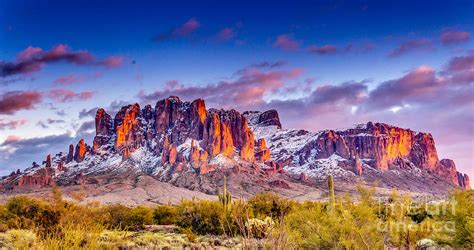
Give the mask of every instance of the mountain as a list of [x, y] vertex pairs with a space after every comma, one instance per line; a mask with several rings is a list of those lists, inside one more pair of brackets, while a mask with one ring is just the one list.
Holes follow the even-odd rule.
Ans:
[[417, 132], [382, 123], [369, 122], [346, 129], [314, 132], [303, 130], [282, 128], [277, 110], [239, 112], [235, 110], [207, 109], [204, 100], [198, 99], [191, 102], [181, 101], [178, 97], [172, 96], [156, 103], [155, 107], [148, 105], [142, 108], [137, 104], [123, 106], [113, 118], [103, 109], [98, 109], [95, 118], [96, 136], [90, 146], [82, 139], [75, 145], [69, 145], [68, 150], [54, 155], [48, 155], [41, 165], [36, 164], [22, 171], [18, 170], [1, 179], [0, 186], [7, 193], [19, 193], [40, 190], [55, 183], [63, 187], [82, 186], [94, 187], [95, 194], [112, 192], [126, 183], [131, 187], [153, 182], [208, 194], [215, 195], [222, 184], [223, 175], [229, 176], [231, 188], [237, 194], [245, 195], [263, 191], [274, 190], [291, 197], [307, 197], [310, 192], [324, 189], [324, 183], [328, 175], [332, 175], [341, 183], [340, 190], [354, 190], [357, 184], [376, 186], [381, 190], [393, 188], [420, 193], [442, 194], [453, 188], [470, 188], [468, 176], [457, 171], [454, 161], [447, 159], [439, 160], [433, 137], [429, 133]]

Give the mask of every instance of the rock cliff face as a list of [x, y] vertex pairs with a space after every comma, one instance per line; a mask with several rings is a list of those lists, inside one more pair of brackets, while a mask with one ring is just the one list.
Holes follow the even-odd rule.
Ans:
[[454, 162], [448, 159], [439, 160], [432, 134], [413, 131], [386, 124], [369, 122], [365, 124], [358, 125], [353, 128], [341, 130], [328, 130], [315, 133], [302, 130], [288, 130], [280, 129], [279, 122], [261, 123], [268, 118], [267, 112], [258, 112], [252, 111], [244, 113], [251, 122], [251, 126], [256, 136], [264, 138], [269, 143], [272, 154], [272, 159], [287, 166], [297, 177], [307, 179], [310, 172], [315, 176], [319, 176], [330, 168], [340, 171], [349, 171], [359, 176], [364, 176], [364, 169], [375, 169], [383, 173], [393, 169], [416, 170], [421, 170], [434, 175], [454, 185], [464, 188], [469, 188], [469, 178], [465, 175], [457, 172]]
[[[255, 142], [253, 134], [248, 126], [247, 118], [235, 110], [221, 110], [211, 109], [207, 110], [204, 101], [200, 99], [190, 102], [183, 102], [177, 97], [171, 97], [157, 102], [154, 111], [149, 105], [142, 109], [136, 104], [123, 107], [116, 115], [112, 127], [109, 116], [103, 109], [98, 109], [96, 117], [96, 135], [94, 139], [94, 152], [108, 145], [114, 144], [114, 151], [123, 155], [132, 153], [138, 149], [145, 147], [162, 156], [162, 163], [174, 164], [178, 162], [190, 161], [194, 162], [207, 161], [208, 156], [213, 157], [220, 155], [228, 157], [239, 156], [244, 160], [251, 162], [255, 160], [254, 146]], [[176, 147], [190, 139], [194, 141], [191, 158], [177, 155]]]
[[378, 178], [383, 179], [405, 172], [415, 176], [415, 180], [423, 181], [424, 176], [432, 176], [452, 186], [469, 189], [469, 177], [457, 171], [454, 162], [448, 159], [439, 160], [433, 138], [430, 134], [417, 132], [381, 123], [369, 123], [342, 130], [327, 130], [319, 132], [283, 129], [276, 109], [264, 112], [248, 111], [241, 113], [235, 110], [207, 109], [204, 100], [198, 99], [191, 102], [181, 101], [178, 97], [172, 96], [157, 102], [155, 106], [147, 105], [142, 108], [137, 104], [123, 106], [113, 118], [103, 109], [98, 109], [95, 118], [96, 135], [90, 148], [82, 138], [76, 146], [70, 145], [67, 154], [59, 154], [53, 157], [49, 155], [42, 165], [35, 165], [23, 172], [14, 173], [0, 183], [3, 188], [46, 186], [56, 181], [63, 183], [85, 183], [87, 175], [94, 175], [124, 168], [131, 169], [142, 174], [150, 175], [159, 180], [195, 189], [201, 189], [198, 183], [206, 183], [205, 178], [211, 178], [222, 169], [226, 169], [260, 178], [272, 178], [273, 186], [284, 187], [288, 186], [282, 179], [289, 177], [304, 183], [314, 180], [324, 179], [328, 174], [358, 180]]

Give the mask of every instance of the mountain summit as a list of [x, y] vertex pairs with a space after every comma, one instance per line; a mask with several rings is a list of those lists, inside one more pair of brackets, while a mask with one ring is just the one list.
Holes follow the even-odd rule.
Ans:
[[242, 195], [273, 189], [291, 196], [290, 190], [309, 192], [330, 175], [347, 184], [348, 191], [356, 184], [375, 185], [380, 188], [395, 188], [415, 192], [441, 194], [452, 188], [470, 188], [468, 176], [457, 171], [454, 161], [447, 159], [439, 160], [433, 137], [428, 133], [417, 132], [386, 124], [369, 122], [345, 130], [326, 130], [318, 132], [282, 128], [277, 110], [239, 112], [235, 110], [206, 109], [204, 100], [198, 99], [191, 102], [182, 101], [175, 95], [157, 102], [155, 106], [147, 105], [142, 108], [137, 104], [125, 106], [113, 117], [101, 108], [97, 110], [95, 119], [96, 135], [91, 146], [81, 139], [75, 147], [70, 144], [68, 150], [52, 156], [48, 155], [41, 165], [36, 164], [23, 171], [17, 171], [3, 178], [0, 185], [7, 192], [20, 192], [40, 189], [56, 183], [61, 186], [89, 185], [102, 186], [130, 176], [134, 178], [146, 178], [209, 194], [216, 194], [223, 175], [233, 176], [233, 188]]

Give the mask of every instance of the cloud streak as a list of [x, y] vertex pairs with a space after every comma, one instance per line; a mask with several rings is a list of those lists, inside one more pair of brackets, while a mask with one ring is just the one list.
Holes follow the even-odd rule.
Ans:
[[311, 53], [317, 54], [324, 55], [334, 54], [338, 52], [338, 51], [337, 47], [333, 45], [328, 44], [320, 47], [315, 46], [317, 45], [313, 45], [308, 48], [308, 51]]
[[30, 74], [41, 70], [45, 64], [63, 62], [76, 65], [82, 65], [103, 66], [109, 68], [114, 68], [120, 66], [123, 62], [123, 58], [117, 56], [113, 56], [97, 61], [96, 56], [87, 51], [82, 50], [78, 51], [72, 51], [67, 45], [61, 44], [54, 47], [50, 51], [45, 51], [40, 48], [30, 46], [18, 54], [15, 61], [11, 62], [0, 61], [0, 77], [3, 78], [18, 75]]
[[201, 25], [200, 24], [195, 18], [191, 18], [179, 27], [169, 32], [162, 33], [154, 37], [152, 40], [156, 42], [163, 42], [163, 41], [186, 37], [198, 30]]
[[[152, 102], [171, 95], [176, 95], [186, 99], [203, 98], [216, 105], [226, 107], [231, 103], [240, 107], [250, 107], [254, 105], [258, 105], [266, 95], [277, 92], [284, 87], [285, 81], [297, 79], [304, 70], [297, 68], [289, 70], [263, 70], [257, 67], [247, 67], [236, 72], [236, 79], [225, 81], [221, 81], [217, 83], [203, 86], [184, 86], [174, 81], [163, 90], [159, 90], [149, 94], [141, 91], [138, 96], [142, 102]], [[260, 66], [270, 66], [276, 63], [265, 63]]]
[[48, 97], [56, 101], [61, 103], [77, 101], [82, 101], [91, 99], [95, 94], [95, 92], [89, 91], [79, 92], [77, 93], [71, 90], [67, 89], [51, 89], [48, 93]]
[[39, 104], [42, 100], [42, 93], [35, 91], [11, 91], [5, 92], [0, 94], [0, 114], [8, 115], [12, 115], [18, 111], [23, 110], [30, 110], [35, 108], [35, 105]]
[[27, 123], [27, 120], [21, 119], [23, 120], [10, 120], [0, 119], [0, 130], [8, 130], [6, 129], [12, 130], [16, 129], [21, 126], [22, 126]]
[[421, 39], [415, 39], [406, 41], [402, 43], [388, 54], [389, 55], [387, 56], [392, 58], [401, 56], [411, 52], [420, 51], [424, 52], [428, 51], [432, 51], [434, 49], [431, 40], [423, 38]]
[[451, 45], [465, 42], [469, 40], [471, 36], [469, 32], [463, 31], [446, 31], [441, 34], [440, 39], [443, 45]]
[[295, 40], [288, 34], [282, 34], [277, 37], [276, 40], [273, 45], [275, 48], [279, 48], [288, 51], [294, 51], [299, 49], [300, 47], [300, 42], [296, 40]]

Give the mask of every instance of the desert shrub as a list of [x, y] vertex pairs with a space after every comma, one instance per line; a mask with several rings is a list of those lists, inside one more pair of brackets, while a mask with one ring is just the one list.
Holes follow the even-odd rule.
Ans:
[[272, 217], [267, 217], [263, 220], [259, 220], [261, 219], [254, 218], [247, 220], [246, 225], [246, 227], [251, 237], [253, 237], [259, 239], [265, 238], [270, 232], [274, 226], [275, 224], [271, 218]]
[[170, 205], [160, 205], [155, 208], [153, 212], [153, 217], [154, 223], [158, 224], [159, 225], [168, 225], [175, 224], [177, 220], [177, 212], [175, 207]]
[[198, 237], [194, 231], [191, 227], [187, 227], [189, 228], [183, 228], [180, 230], [182, 234], [184, 234], [188, 240], [188, 241], [193, 243], [196, 242], [196, 241]]
[[436, 235], [436, 240], [441, 244], [446, 244], [454, 247], [458, 249], [474, 249], [474, 190], [455, 190], [450, 195], [449, 203], [441, 204], [438, 206], [444, 207], [432, 217], [440, 224], [437, 228]]
[[18, 196], [10, 199], [6, 204], [7, 216], [8, 217], [7, 222], [8, 227], [12, 228], [27, 229], [34, 229], [40, 237], [45, 237], [49, 234], [61, 233], [58, 226], [61, 214], [48, 203], [35, 199], [24, 196]]
[[373, 249], [383, 248], [383, 232], [379, 230], [379, 220], [377, 216], [375, 204], [364, 191], [359, 202], [352, 202], [349, 198], [336, 200], [335, 209], [333, 212], [328, 209], [326, 203], [315, 202], [311, 203], [309, 202], [298, 205], [289, 213], [284, 222], [287, 227], [289, 232], [290, 242], [296, 243], [297, 248], [313, 249], [317, 248], [330, 249], [356, 249], [360, 248]]
[[5, 233], [0, 242], [0, 246], [4, 249], [32, 249], [35, 247], [35, 243], [37, 243], [37, 238], [34, 233], [30, 230], [23, 230], [13, 229]]
[[412, 221], [419, 224], [420, 223], [424, 221], [426, 219], [431, 217], [431, 215], [422, 207], [411, 208], [410, 210], [406, 215], [411, 218]]
[[153, 220], [153, 212], [151, 208], [143, 207], [138, 207], [132, 208], [122, 205], [111, 205], [103, 207], [103, 211], [105, 215], [105, 220], [104, 222], [107, 227], [111, 229], [137, 230], [143, 229], [146, 224], [151, 224]]
[[93, 228], [99, 225], [105, 225], [107, 222], [108, 214], [103, 212], [104, 209], [98, 206], [94, 206], [93, 204], [81, 205], [74, 203], [65, 203], [63, 211], [61, 214], [61, 225], [67, 225], [71, 222], [75, 222], [75, 225], [79, 227], [89, 227]]
[[223, 212], [223, 206], [217, 201], [211, 201], [203, 200], [197, 201], [194, 200], [190, 201], [183, 201], [176, 207], [177, 211], [177, 220], [176, 224], [183, 229], [190, 228], [196, 233], [201, 235], [210, 234], [215, 235], [219, 235], [223, 233], [223, 225], [221, 220]]
[[257, 218], [264, 219], [267, 217], [270, 217], [275, 220], [279, 220], [281, 219], [290, 212], [292, 206], [292, 202], [287, 199], [281, 197], [274, 193], [261, 193], [254, 196], [250, 199], [248, 201], [249, 206], [252, 208], [254, 214]]

